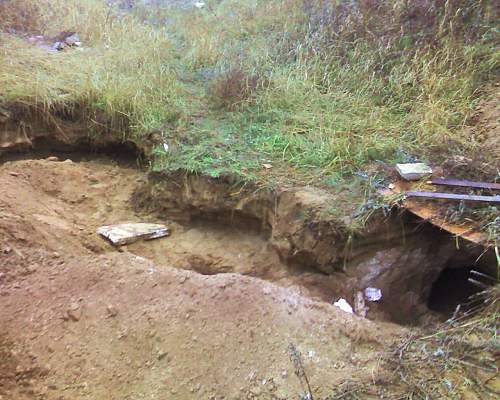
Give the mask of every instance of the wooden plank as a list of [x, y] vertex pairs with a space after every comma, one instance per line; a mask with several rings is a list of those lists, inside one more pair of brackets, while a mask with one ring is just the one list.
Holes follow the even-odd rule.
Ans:
[[[406, 198], [401, 205], [402, 207], [420, 218], [452, 234], [477, 244], [484, 245], [489, 241], [487, 233], [481, 231], [477, 223], [469, 220], [464, 220], [459, 223], [449, 221], [443, 216], [448, 206], [438, 201], [420, 201], [419, 198]], [[381, 189], [380, 192], [383, 196], [392, 196], [395, 194], [403, 193], [408, 190], [411, 190], [411, 185], [407, 182], [395, 181], [391, 188]]]
[[465, 187], [481, 189], [500, 190], [500, 183], [479, 182], [463, 180], [453, 179], [449, 179], [435, 178], [428, 182], [434, 185], [456, 186], [457, 187]]
[[443, 193], [437, 192], [426, 192], [411, 191], [403, 193], [408, 197], [415, 197], [435, 199], [452, 200], [461, 200], [468, 201], [485, 202], [500, 203], [500, 195], [494, 196], [469, 195], [463, 194]]

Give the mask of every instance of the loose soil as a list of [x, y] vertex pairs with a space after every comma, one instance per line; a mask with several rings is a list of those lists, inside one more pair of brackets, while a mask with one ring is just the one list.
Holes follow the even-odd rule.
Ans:
[[[269, 399], [297, 398], [306, 391], [295, 374], [288, 349], [291, 343], [301, 352], [306, 373], [318, 398], [327, 396], [336, 385], [350, 380], [375, 382], [386, 381], [386, 373], [380, 367], [381, 352], [406, 330], [393, 324], [372, 322], [343, 312], [327, 302], [316, 300], [326, 296], [318, 273], [292, 270], [283, 264], [259, 232], [215, 223], [180, 224], [139, 212], [130, 200], [137, 187], [146, 181], [146, 175], [135, 167], [97, 159], [79, 162], [39, 160], [9, 161], [0, 166], [0, 393], [1, 399]], [[118, 251], [95, 234], [97, 226], [124, 221], [167, 222], [172, 229], [172, 237], [131, 245]]]

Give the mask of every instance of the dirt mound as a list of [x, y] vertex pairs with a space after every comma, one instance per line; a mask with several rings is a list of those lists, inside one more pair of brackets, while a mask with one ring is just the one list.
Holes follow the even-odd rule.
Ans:
[[[295, 287], [306, 297], [330, 303], [342, 296], [352, 303], [355, 292], [370, 287], [381, 288], [384, 293], [383, 300], [371, 306], [369, 317], [414, 324], [428, 312], [427, 302], [431, 294], [431, 285], [444, 269], [472, 265], [477, 255], [457, 250], [455, 240], [434, 228], [390, 219], [375, 226], [362, 237], [354, 238], [350, 246], [335, 228], [335, 219], [322, 211], [329, 202], [312, 190], [298, 189], [280, 192], [273, 202], [269, 200], [268, 194], [238, 191], [236, 196], [231, 195], [233, 188], [224, 182], [208, 181], [204, 177], [179, 179], [175, 176], [165, 177], [162, 182], [148, 180], [148, 176], [128, 163], [119, 165], [98, 159], [87, 161], [82, 157], [80, 162], [37, 160], [7, 162], [0, 169], [0, 199], [2, 218], [0, 232], [14, 248], [20, 244], [38, 246], [60, 253], [70, 251], [74, 254], [102, 253], [116, 250], [95, 235], [96, 229], [103, 225], [126, 222], [167, 222], [173, 233], [169, 239], [135, 243], [121, 249], [149, 259], [158, 264], [165, 264], [207, 275], [234, 273], [256, 277], [287, 287]], [[140, 207], [130, 200], [148, 202], [149, 208]]]
[[[288, 398], [298, 395], [302, 390], [294, 374], [287, 350], [289, 344], [294, 343], [304, 356], [305, 367], [317, 395], [325, 395], [337, 383], [355, 377], [367, 376], [373, 372], [377, 378], [377, 353], [398, 329], [388, 326], [378, 326], [341, 312], [330, 305], [316, 303], [303, 297], [294, 290], [281, 288], [266, 282], [231, 274], [206, 276], [157, 265], [129, 253], [76, 257], [57, 257], [49, 253], [40, 258], [26, 254], [22, 262], [30, 264], [30, 273], [4, 286], [1, 312], [3, 335], [12, 340], [11, 354], [29, 355], [29, 363], [20, 361], [18, 371], [43, 371], [44, 380], [28, 379], [27, 387], [47, 399], [108, 398], [223, 398]], [[12, 255], [14, 263], [21, 261]]]
[[[0, 337], [2, 360], [0, 364], [0, 396], [7, 398], [77, 399], [180, 398], [286, 399], [296, 397], [305, 390], [295, 375], [288, 348], [291, 342], [301, 352], [305, 370], [317, 396], [326, 396], [337, 383], [349, 380], [386, 379], [377, 366], [381, 349], [403, 331], [392, 325], [378, 324], [344, 313], [331, 305], [304, 297], [304, 287], [294, 286], [293, 275], [282, 273], [288, 288], [241, 274], [223, 273], [220, 268], [254, 275], [257, 264], [274, 262], [266, 254], [265, 240], [258, 235], [238, 236], [247, 244], [240, 247], [240, 265], [229, 238], [235, 231], [187, 229], [175, 224], [171, 238], [133, 245], [119, 253], [95, 234], [95, 228], [103, 224], [127, 220], [156, 221], [152, 216], [134, 214], [129, 199], [138, 184], [145, 181], [144, 174], [134, 169], [94, 160], [84, 162], [33, 160], [4, 163], [0, 168], [0, 258]], [[171, 267], [182, 261], [202, 274]], [[177, 236], [182, 237], [168, 248], [159, 246]], [[188, 255], [185, 247], [190, 240], [195, 249]], [[151, 256], [154, 261], [138, 256], [141, 252]], [[203, 240], [215, 236], [219, 241], [218, 249], [213, 240]]]

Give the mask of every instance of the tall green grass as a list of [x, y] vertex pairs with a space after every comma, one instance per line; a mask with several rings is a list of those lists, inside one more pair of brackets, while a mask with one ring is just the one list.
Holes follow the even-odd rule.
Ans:
[[[470, 153], [476, 144], [461, 131], [483, 86], [494, 79], [498, 66], [498, 55], [493, 38], [497, 32], [489, 23], [491, 16], [481, 15], [490, 8], [476, 10], [473, 2], [461, 2], [475, 10], [447, 9], [447, 3], [436, 10], [422, 10], [429, 14], [418, 28], [427, 29], [424, 34], [413, 28], [402, 34], [405, 8], [410, 3], [379, 1], [379, 8], [352, 8], [342, 17], [340, 9], [333, 7], [327, 13], [328, 2], [291, 0], [287, 1], [236, 1], [209, 2], [208, 10], [182, 16], [176, 30], [185, 44], [184, 63], [193, 71], [211, 69], [220, 85], [235, 86], [230, 72], [235, 69], [247, 71], [247, 82], [259, 77], [266, 83], [258, 92], [252, 91], [246, 102], [235, 96], [238, 109], [231, 108], [215, 116], [223, 122], [221, 130], [232, 132], [241, 146], [230, 146], [228, 162], [240, 151], [261, 154], [263, 160], [269, 159], [292, 166], [298, 177], [351, 174], [376, 161], [389, 163], [417, 158], [442, 160], [450, 151]], [[213, 92], [232, 93], [205, 85], [209, 99]], [[207, 136], [202, 129], [199, 140]], [[453, 26], [460, 23], [465, 25], [459, 29]], [[201, 158], [210, 161], [203, 153]]]
[[[214, 175], [230, 174], [265, 183], [283, 182], [341, 187], [355, 175], [373, 182], [372, 172], [381, 165], [418, 159], [439, 162], [452, 153], [473, 154], [477, 145], [461, 128], [465, 125], [482, 90], [498, 78], [498, 32], [494, 2], [465, 0], [433, 2], [433, 6], [424, 2], [392, 1], [331, 2], [320, 0], [212, 0], [201, 10], [180, 11], [169, 8], [150, 9], [139, 5], [128, 13], [97, 0], [63, 1], [6, 0], [0, 14], [0, 101], [32, 104], [81, 106], [107, 114], [124, 116], [138, 137], [154, 129], [164, 129], [174, 151], [166, 153], [157, 148], [155, 169], [183, 169]], [[28, 34], [42, 33], [48, 36], [64, 30], [77, 31], [82, 37], [84, 48], [51, 55], [27, 43], [20, 28]], [[272, 163], [272, 170], [262, 168], [263, 163]]]

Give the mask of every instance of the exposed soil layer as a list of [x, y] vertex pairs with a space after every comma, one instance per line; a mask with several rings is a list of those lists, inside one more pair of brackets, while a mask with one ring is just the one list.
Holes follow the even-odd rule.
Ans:
[[[287, 349], [291, 342], [301, 351], [306, 370], [318, 396], [325, 396], [336, 383], [352, 379], [385, 379], [377, 364], [380, 350], [394, 340], [403, 330], [390, 324], [377, 324], [345, 313], [330, 304], [314, 301], [307, 296], [307, 285], [297, 284], [295, 275], [284, 266], [268, 247], [264, 236], [230, 227], [197, 225], [187, 227], [172, 223], [172, 237], [132, 245], [118, 252], [94, 233], [98, 225], [124, 221], [158, 221], [158, 217], [134, 212], [129, 200], [138, 183], [145, 183], [146, 175], [136, 169], [99, 160], [81, 161], [22, 160], [3, 164], [0, 168], [0, 317], [2, 321], [0, 333], [0, 395], [5, 399], [53, 399], [228, 398], [294, 398], [304, 391], [294, 372]], [[241, 274], [260, 276], [282, 283], [285, 287]]]
[[[233, 182], [230, 178], [217, 180], [180, 172], [168, 175], [142, 172], [137, 161], [145, 153], [130, 142], [122, 144], [116, 138], [96, 143], [78, 134], [70, 141], [46, 131], [45, 135], [28, 136], [30, 143], [22, 142], [22, 131], [2, 135], [0, 178], [0, 397], [20, 399], [178, 398], [289, 399], [304, 393], [303, 382], [294, 375], [288, 347], [292, 342], [299, 350], [316, 396], [325, 397], [337, 383], [349, 381], [387, 383], [387, 374], [379, 362], [381, 352], [406, 330], [384, 321], [418, 324], [441, 318], [437, 312], [450, 313], [465, 296], [440, 297], [435, 287], [459, 287], [468, 275], [453, 272], [471, 269], [482, 249], [467, 247], [432, 226], [403, 215], [375, 218], [363, 234], [350, 238], [344, 225], [327, 212], [333, 195], [310, 188], [263, 190]], [[117, 250], [94, 233], [99, 226], [123, 222], [166, 222], [173, 232], [170, 237], [147, 242], [138, 242]], [[344, 313], [330, 303], [342, 297], [353, 303], [355, 293], [371, 286], [382, 289], [382, 301], [369, 304], [368, 317], [377, 322]], [[11, 153], [32, 148], [31, 152]]]
[[[176, 174], [151, 173], [147, 184], [141, 186], [133, 193], [136, 210], [146, 210], [159, 216], [166, 215], [185, 222], [203, 220], [228, 226], [252, 228], [263, 233], [267, 239], [268, 247], [274, 250], [286, 271], [300, 273], [301, 284], [308, 289], [308, 294], [327, 302], [340, 295], [352, 302], [355, 293], [369, 287], [381, 288], [384, 295], [383, 300], [373, 305], [368, 315], [378, 319], [390, 320], [402, 323], [422, 323], [430, 317], [428, 303], [433, 283], [444, 269], [483, 267], [494, 262], [484, 255], [480, 258], [483, 248], [455, 239], [445, 232], [408, 214], [374, 217], [363, 234], [350, 235], [342, 222], [328, 212], [328, 208], [335, 200], [331, 193], [305, 187], [271, 190], [261, 190], [257, 188], [232, 182], [230, 178], [217, 179], [180, 172]], [[456, 307], [451, 300], [449, 306]]]

